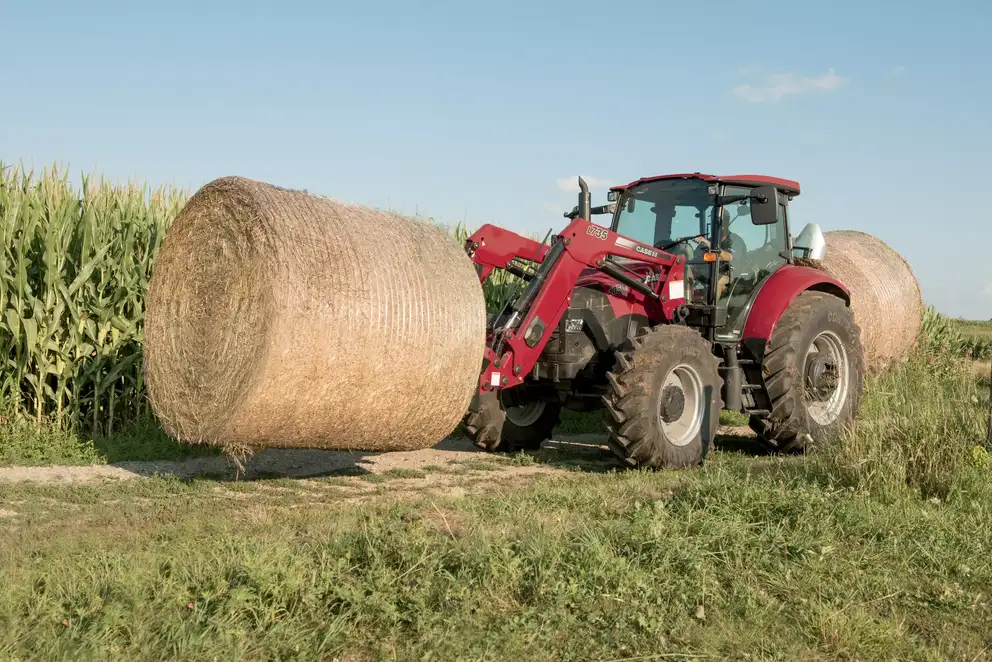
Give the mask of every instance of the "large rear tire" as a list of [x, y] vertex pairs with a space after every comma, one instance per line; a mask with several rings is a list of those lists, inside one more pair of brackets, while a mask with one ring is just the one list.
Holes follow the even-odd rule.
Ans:
[[536, 450], [549, 438], [560, 421], [561, 403], [542, 399], [525, 399], [521, 402], [515, 402], [503, 396], [507, 391], [491, 391], [474, 399], [464, 420], [466, 433], [476, 446], [490, 452], [512, 452], [518, 450]]
[[751, 416], [750, 427], [773, 449], [788, 453], [808, 452], [836, 439], [844, 427], [856, 418], [862, 396], [864, 363], [860, 332], [850, 308], [840, 298], [823, 292], [808, 291], [801, 294], [781, 317], [766, 347], [762, 371], [771, 406], [771, 414], [764, 417]]
[[721, 393], [722, 381], [718, 369], [718, 359], [713, 355], [711, 345], [694, 329], [679, 325], [666, 325], [657, 327], [632, 340], [616, 354], [616, 367], [608, 374], [609, 386], [604, 399], [609, 448], [625, 463], [634, 468], [679, 469], [701, 464], [711, 449], [717, 432], [722, 404]]

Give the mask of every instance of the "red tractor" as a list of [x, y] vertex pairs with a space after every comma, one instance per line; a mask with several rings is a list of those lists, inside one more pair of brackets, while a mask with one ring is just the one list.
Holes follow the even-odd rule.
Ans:
[[[713, 446], [722, 408], [744, 412], [760, 438], [779, 451], [806, 451], [831, 438], [857, 413], [863, 382], [863, 353], [846, 286], [820, 270], [794, 264], [797, 249], [789, 232], [788, 203], [801, 192], [798, 182], [757, 175], [720, 177], [696, 173], [648, 177], [609, 190], [609, 205], [592, 208], [587, 184], [579, 177], [579, 201], [566, 228], [545, 244], [487, 224], [467, 239], [466, 248], [483, 282], [498, 267], [527, 282], [518, 295], [488, 318], [486, 347], [478, 389], [464, 420], [465, 428], [476, 445], [491, 452], [536, 448], [552, 434], [563, 408], [584, 411], [603, 409], [610, 449], [631, 467], [680, 468], [700, 464]], [[806, 258], [822, 256], [823, 238], [816, 226], [806, 226]], [[609, 228], [590, 222], [596, 214], [613, 214]]]

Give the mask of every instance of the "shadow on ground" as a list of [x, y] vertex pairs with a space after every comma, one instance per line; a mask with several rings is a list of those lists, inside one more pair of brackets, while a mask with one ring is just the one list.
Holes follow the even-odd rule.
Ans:
[[[628, 468], [606, 446], [605, 434], [563, 434], [534, 451], [494, 454], [487, 453], [476, 447], [466, 438], [453, 435], [426, 449], [409, 451], [372, 452], [272, 448], [263, 450], [245, 460], [240, 471], [231, 460], [213, 449], [202, 447], [165, 448], [165, 443], [178, 444], [151, 434], [151, 439], [134, 439], [134, 448], [116, 438], [106, 464], [71, 466], [10, 467], [0, 470], [0, 480], [68, 483], [97, 478], [126, 479], [141, 477], [173, 477], [181, 480], [248, 481], [284, 478], [304, 479], [410, 473], [455, 473], [519, 468], [528, 466], [548, 469], [594, 473], [607, 473]], [[717, 438], [717, 451], [757, 455], [765, 454], [764, 449], [751, 438], [741, 434], [729, 434]]]
[[[219, 455], [162, 461], [125, 461], [113, 463], [112, 468], [142, 477], [173, 476], [184, 480], [201, 479], [225, 481], [247, 481], [280, 478], [302, 479], [341, 476], [359, 476], [398, 470], [420, 470], [433, 467], [458, 464], [471, 468], [473, 462], [511, 466], [533, 464], [555, 469], [596, 473], [606, 473], [627, 468], [605, 445], [605, 436], [597, 434], [576, 434], [545, 442], [539, 450], [506, 454], [489, 454], [476, 447], [465, 437], [452, 436], [427, 449], [378, 453], [301, 449], [266, 449], [245, 460], [242, 472], [238, 470], [229, 459]], [[768, 455], [767, 449], [754, 438], [740, 433], [717, 436], [718, 451], [754, 456]]]
[[759, 441], [753, 433], [734, 431], [729, 433], [718, 435], [716, 445], [719, 452], [729, 453], [737, 455], [743, 455], [753, 457], [761, 457], [771, 455], [772, 453], [768, 446]]
[[232, 461], [221, 455], [161, 461], [124, 461], [111, 464], [114, 469], [143, 477], [170, 476], [185, 480], [199, 479], [225, 481], [247, 481], [280, 478], [303, 479], [342, 476], [357, 476], [407, 470], [427, 470], [438, 467], [459, 466], [471, 471], [474, 464], [487, 468], [538, 465], [554, 468], [602, 473], [624, 468], [622, 464], [604, 445], [603, 435], [571, 435], [559, 440], [545, 442], [540, 450], [505, 454], [490, 454], [476, 447], [467, 438], [454, 436], [445, 439], [429, 449], [376, 453], [305, 449], [266, 449], [245, 460], [242, 471], [237, 470]]
[[128, 461], [113, 463], [113, 467], [142, 477], [171, 476], [185, 480], [200, 479], [226, 481], [234, 480], [245, 481], [285, 478], [297, 479], [360, 476], [396, 469], [417, 469], [424, 466], [438, 465], [460, 459], [471, 459], [483, 453], [465, 439], [447, 438], [430, 449], [379, 453], [328, 450], [268, 448], [244, 460], [243, 468], [239, 471], [232, 461], [222, 455], [165, 461]]

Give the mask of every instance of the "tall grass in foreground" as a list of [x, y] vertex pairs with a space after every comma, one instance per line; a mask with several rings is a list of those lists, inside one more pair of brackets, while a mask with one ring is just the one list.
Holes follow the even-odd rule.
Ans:
[[921, 332], [919, 347], [908, 361], [888, 372], [868, 380], [858, 423], [826, 453], [843, 478], [860, 488], [878, 494], [894, 495], [909, 488], [926, 498], [947, 499], [961, 489], [976, 472], [992, 469], [986, 438], [990, 403], [988, 384], [980, 382], [951, 348], [956, 340], [949, 319], [930, 314]]
[[161, 240], [185, 199], [181, 192], [170, 189], [149, 190], [135, 185], [119, 186], [85, 177], [78, 191], [56, 167], [40, 174], [0, 164], [0, 361], [4, 361], [0, 385], [0, 407], [5, 414], [30, 416], [38, 425], [44, 423], [99, 434], [112, 434], [115, 427], [147, 414], [140, 352], [143, 334], [144, 296]]

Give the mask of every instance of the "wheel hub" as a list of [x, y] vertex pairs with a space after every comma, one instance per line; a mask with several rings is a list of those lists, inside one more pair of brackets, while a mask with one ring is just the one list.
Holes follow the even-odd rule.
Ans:
[[828, 401], [836, 389], [839, 383], [839, 375], [836, 362], [830, 357], [825, 357], [819, 354], [812, 354], [807, 358], [806, 375], [806, 382], [808, 390], [815, 400], [822, 402]]
[[673, 385], [667, 385], [662, 392], [660, 416], [665, 423], [671, 423], [680, 419], [684, 412], [685, 408], [685, 395], [683, 391], [679, 386]]
[[657, 420], [665, 437], [670, 444], [681, 447], [691, 443], [698, 433], [704, 417], [703, 382], [698, 370], [694, 365], [684, 363], [674, 366], [666, 376], [660, 387], [657, 404], [658, 408]]
[[848, 357], [847, 350], [837, 333], [831, 330], [824, 330], [813, 339], [804, 363], [805, 375], [803, 382], [807, 412], [813, 421], [822, 426], [831, 425], [841, 416], [847, 403], [850, 380], [848, 373]]

